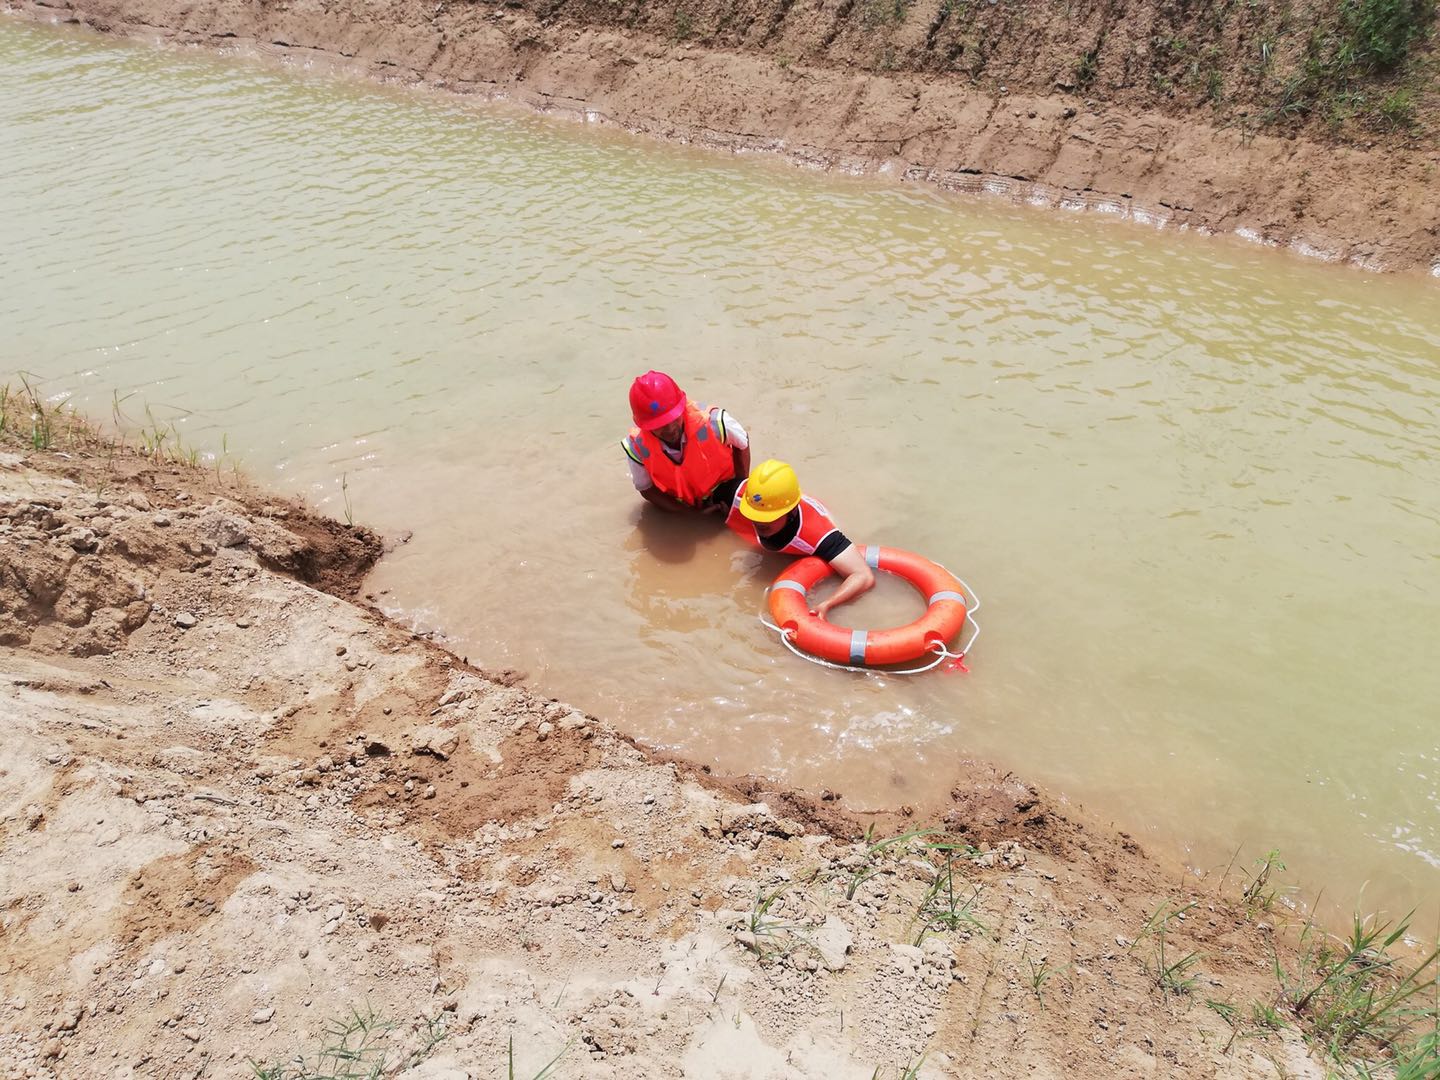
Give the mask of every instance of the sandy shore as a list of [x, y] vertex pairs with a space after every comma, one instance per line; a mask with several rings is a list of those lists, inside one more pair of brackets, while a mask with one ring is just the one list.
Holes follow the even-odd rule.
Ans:
[[[654, 755], [596, 719], [506, 678], [493, 678], [352, 599], [382, 542], [228, 478], [104, 447], [29, 452], [12, 438], [0, 461], [0, 1060], [0, 1077], [238, 1077], [327, 1045], [326, 1026], [358, 1009], [393, 1025], [374, 1045], [407, 1078], [505, 1076], [512, 1038], [517, 1076], [533, 1077], [558, 1054], [558, 1076], [812, 1078], [922, 1077], [1321, 1077], [1296, 1029], [1247, 1028], [1251, 1005], [1275, 1001], [1275, 914], [1239, 904], [1242, 873], [1204, 885], [1166, 871], [1126, 838], [1067, 820], [1043, 793], [978, 764], [960, 767], [948, 806], [860, 817], [836, 799], [785, 790], [760, 778], [716, 779], [699, 766]], [[1195, 952], [1180, 986], [1162, 977], [1161, 948], [1171, 960]]]
[[[1118, 71], [1105, 92], [1048, 81], [1045, 70], [1069, 71], [1070, 50], [1082, 50], [1090, 15], [1072, 12], [1058, 22], [1022, 3], [1016, 18], [1047, 38], [1028, 43], [1020, 26], [996, 30], [1001, 54], [982, 80], [935, 56], [955, 0], [897, 1], [893, 25], [877, 0], [802, 8], [781, 0], [773, 12], [752, 12], [747, 23], [707, 3], [675, 7], [672, 28], [663, 11], [555, 0], [455, 4], [399, 0], [380, 5], [341, 0], [223, 2], [219, 0], [12, 0], [10, 11], [38, 21], [75, 23], [152, 42], [202, 45], [526, 104], [539, 110], [691, 144], [781, 155], [809, 168], [869, 173], [1032, 205], [1093, 212], [1150, 225], [1226, 234], [1372, 270], [1408, 270], [1440, 277], [1440, 155], [1429, 110], [1412, 135], [1367, 132], [1339, 141], [1318, 124], [1299, 131], [1251, 125], [1265, 102], [1240, 96], [1228, 111], [1147, 91], [1144, 70], [1157, 61], [1141, 20], [1099, 31], [1139, 74]], [[1215, 69], [1249, 70], [1258, 28], [1210, 51]], [[691, 22], [715, 42], [711, 47], [689, 39]], [[1162, 13], [1146, 9], [1156, 35], [1164, 30]], [[1157, 67], [1149, 84], [1169, 80]], [[1064, 40], [1048, 40], [1063, 22]]]

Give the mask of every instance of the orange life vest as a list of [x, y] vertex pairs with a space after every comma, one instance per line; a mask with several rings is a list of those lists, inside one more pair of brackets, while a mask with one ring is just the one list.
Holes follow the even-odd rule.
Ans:
[[[803, 494], [798, 509], [800, 513], [800, 524], [794, 537], [778, 553], [794, 555], [812, 555], [824, 539], [838, 528], [821, 502]], [[762, 547], [754, 522], [744, 516], [740, 511], [749, 479], [741, 483], [737, 489], [725, 524], [755, 546]]]
[[686, 504], [699, 507], [717, 485], [736, 476], [732, 450], [725, 445], [710, 417], [710, 409], [702, 410], [688, 399], [684, 415], [683, 459], [678, 465], [669, 457], [659, 439], [652, 433], [633, 428], [623, 444], [626, 454], [634, 461], [644, 467], [657, 488]]

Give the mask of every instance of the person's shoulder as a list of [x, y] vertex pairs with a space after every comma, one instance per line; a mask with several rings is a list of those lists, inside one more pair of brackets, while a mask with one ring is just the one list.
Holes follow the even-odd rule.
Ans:
[[832, 563], [856, 545], [838, 528], [831, 528], [820, 540], [816, 545], [815, 554], [828, 563]]

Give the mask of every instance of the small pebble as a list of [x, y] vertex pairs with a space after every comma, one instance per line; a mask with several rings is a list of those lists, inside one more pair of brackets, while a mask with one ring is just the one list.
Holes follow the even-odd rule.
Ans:
[[176, 614], [174, 621], [176, 626], [182, 629], [188, 629], [192, 628], [198, 624], [198, 619], [193, 613], [183, 611]]

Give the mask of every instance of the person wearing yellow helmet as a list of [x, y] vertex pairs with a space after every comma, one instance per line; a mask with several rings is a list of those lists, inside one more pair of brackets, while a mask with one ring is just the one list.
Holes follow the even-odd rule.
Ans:
[[755, 467], [735, 491], [726, 525], [762, 550], [798, 556], [813, 555], [826, 561], [843, 580], [836, 592], [812, 610], [823, 619], [830, 610], [869, 591], [875, 585], [874, 573], [858, 547], [837, 527], [824, 504], [802, 492], [793, 468], [786, 463], [771, 459]]

